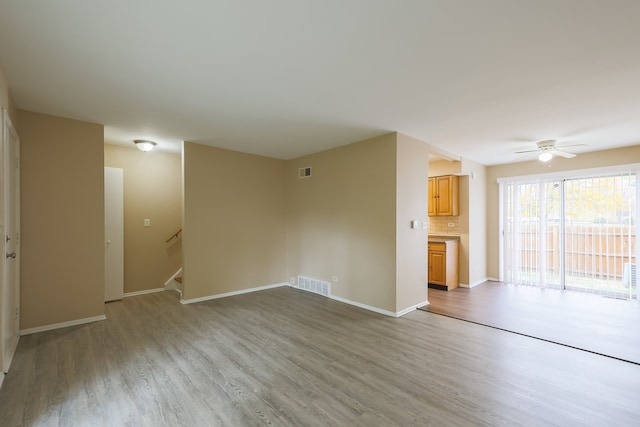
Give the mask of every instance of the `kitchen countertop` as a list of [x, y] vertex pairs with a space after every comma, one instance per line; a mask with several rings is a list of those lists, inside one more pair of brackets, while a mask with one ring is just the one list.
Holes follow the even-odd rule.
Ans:
[[428, 238], [428, 242], [440, 242], [455, 241], [459, 241], [460, 237], [456, 235], [429, 235]]

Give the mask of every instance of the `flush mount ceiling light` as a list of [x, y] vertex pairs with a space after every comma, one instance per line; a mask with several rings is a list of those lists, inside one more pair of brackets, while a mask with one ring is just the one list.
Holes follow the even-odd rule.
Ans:
[[553, 156], [551, 152], [547, 151], [545, 151], [541, 153], [540, 154], [538, 158], [538, 159], [543, 162], [546, 162], [551, 160]]
[[155, 147], [156, 143], [151, 141], [145, 140], [135, 140], [134, 142], [139, 149], [144, 152], [146, 152], [150, 151]]

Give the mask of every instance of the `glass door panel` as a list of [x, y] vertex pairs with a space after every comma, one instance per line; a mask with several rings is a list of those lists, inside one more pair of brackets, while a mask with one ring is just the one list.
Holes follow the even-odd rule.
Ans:
[[561, 225], [562, 215], [562, 181], [550, 181], [543, 184], [544, 189], [542, 211], [540, 225], [542, 232], [541, 239], [543, 244], [541, 248], [544, 263], [541, 266], [541, 281], [539, 286], [562, 289], [562, 264], [563, 260], [562, 233]]
[[636, 200], [635, 175], [627, 174], [623, 175], [595, 177], [565, 180], [565, 257], [565, 288], [580, 291], [602, 294], [613, 297], [629, 298], [637, 295], [636, 289], [632, 284], [629, 275], [631, 268], [635, 270], [636, 238], [635, 227]]
[[543, 178], [503, 183], [503, 249], [505, 279], [512, 283], [596, 293], [618, 298], [637, 298], [636, 259], [637, 203], [637, 177], [633, 172], [623, 174], [551, 180]]
[[560, 288], [561, 284], [561, 220], [561, 198], [562, 188], [559, 181], [542, 182], [538, 181], [513, 183], [505, 187], [505, 249], [506, 277], [508, 282], [528, 285]]

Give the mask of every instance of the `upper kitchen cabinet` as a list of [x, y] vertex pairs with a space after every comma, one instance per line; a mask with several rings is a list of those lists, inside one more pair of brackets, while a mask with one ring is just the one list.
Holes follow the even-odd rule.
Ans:
[[428, 178], [428, 216], [459, 216], [459, 177], [454, 175], [440, 176]]

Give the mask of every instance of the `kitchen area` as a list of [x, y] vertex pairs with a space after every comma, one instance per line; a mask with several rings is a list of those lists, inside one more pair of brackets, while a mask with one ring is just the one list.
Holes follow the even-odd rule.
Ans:
[[429, 288], [446, 291], [459, 287], [460, 283], [460, 207], [460, 162], [443, 161], [429, 162], [428, 195], [428, 217], [429, 221], [428, 236], [428, 268], [427, 275]]
[[486, 167], [463, 157], [458, 159], [430, 157], [428, 165], [428, 260], [427, 274], [430, 292], [447, 291], [458, 287], [469, 288], [498, 278], [487, 278], [487, 220], [487, 203], [498, 203], [498, 200], [490, 199], [487, 189]]

